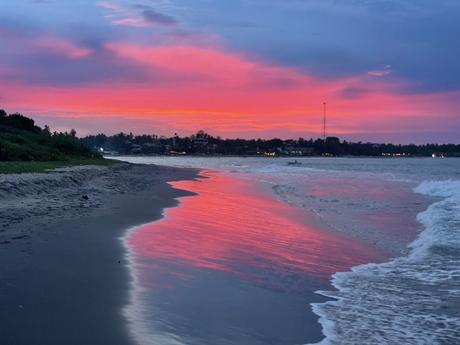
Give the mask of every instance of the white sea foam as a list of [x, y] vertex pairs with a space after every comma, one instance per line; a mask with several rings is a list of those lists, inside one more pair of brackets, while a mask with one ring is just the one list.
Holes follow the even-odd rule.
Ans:
[[332, 279], [332, 284], [338, 291], [319, 291], [320, 294], [336, 300], [311, 305], [313, 310], [319, 316], [326, 338], [319, 344], [323, 345], [348, 344], [460, 344], [460, 181], [447, 180], [422, 182], [414, 191], [430, 196], [442, 198], [416, 217], [426, 228], [415, 241], [410, 244], [410, 254], [406, 257], [398, 258], [384, 264], [370, 264], [354, 267], [351, 272], [336, 273]]

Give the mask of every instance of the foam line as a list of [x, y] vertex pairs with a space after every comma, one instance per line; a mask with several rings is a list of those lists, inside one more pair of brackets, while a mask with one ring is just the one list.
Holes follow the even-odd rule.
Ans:
[[418, 214], [417, 218], [425, 227], [416, 240], [409, 245], [410, 251], [409, 255], [380, 264], [368, 264], [354, 267], [351, 272], [336, 273], [330, 282], [338, 291], [318, 291], [318, 293], [335, 300], [312, 305], [313, 311], [319, 316], [325, 338], [320, 345], [350, 344], [455, 344], [460, 338], [460, 316], [455, 308], [460, 303], [460, 181], [446, 180], [444, 181], [425, 181], [414, 190], [418, 193], [442, 199], [429, 206], [427, 210]]

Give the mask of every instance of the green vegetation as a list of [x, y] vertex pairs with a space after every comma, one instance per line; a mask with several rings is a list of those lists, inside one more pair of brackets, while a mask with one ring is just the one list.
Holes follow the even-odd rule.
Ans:
[[65, 161], [47, 161], [43, 162], [33, 161], [12, 161], [4, 162], [0, 161], [0, 174], [19, 173], [42, 172], [46, 172], [47, 170], [71, 166], [82, 165], [98, 165], [109, 166], [114, 164], [119, 163], [119, 161], [110, 159], [96, 158], [81, 158], [79, 159], [72, 159]]
[[47, 126], [43, 129], [35, 125], [34, 120], [17, 113], [8, 115], [4, 110], [0, 110], [0, 173], [40, 172], [55, 168], [76, 165], [85, 165], [89, 164], [106, 165], [112, 164], [116, 161], [103, 159], [99, 154], [92, 151], [77, 138], [75, 130], [71, 130], [70, 133], [51, 133]]

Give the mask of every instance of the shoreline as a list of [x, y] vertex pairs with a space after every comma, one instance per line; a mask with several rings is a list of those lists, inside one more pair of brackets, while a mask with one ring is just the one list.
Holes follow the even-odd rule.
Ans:
[[63, 344], [67, 343], [84, 344], [134, 344], [121, 310], [128, 304], [131, 283], [129, 269], [125, 263], [126, 252], [120, 240], [126, 232], [133, 227], [160, 219], [164, 209], [178, 205], [177, 198], [192, 194], [172, 188], [167, 182], [198, 178], [198, 170], [136, 165], [122, 163], [112, 167], [77, 167], [62, 169], [45, 174], [4, 175], [0, 177], [0, 259], [3, 264], [0, 268], [0, 317], [2, 323], [0, 338], [5, 345]]

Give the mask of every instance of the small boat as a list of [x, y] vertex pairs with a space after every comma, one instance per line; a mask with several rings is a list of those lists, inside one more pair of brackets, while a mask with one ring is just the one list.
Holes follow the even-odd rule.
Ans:
[[302, 165], [302, 163], [296, 160], [292, 161], [287, 162], [287, 165], [290, 166], [297, 166]]

